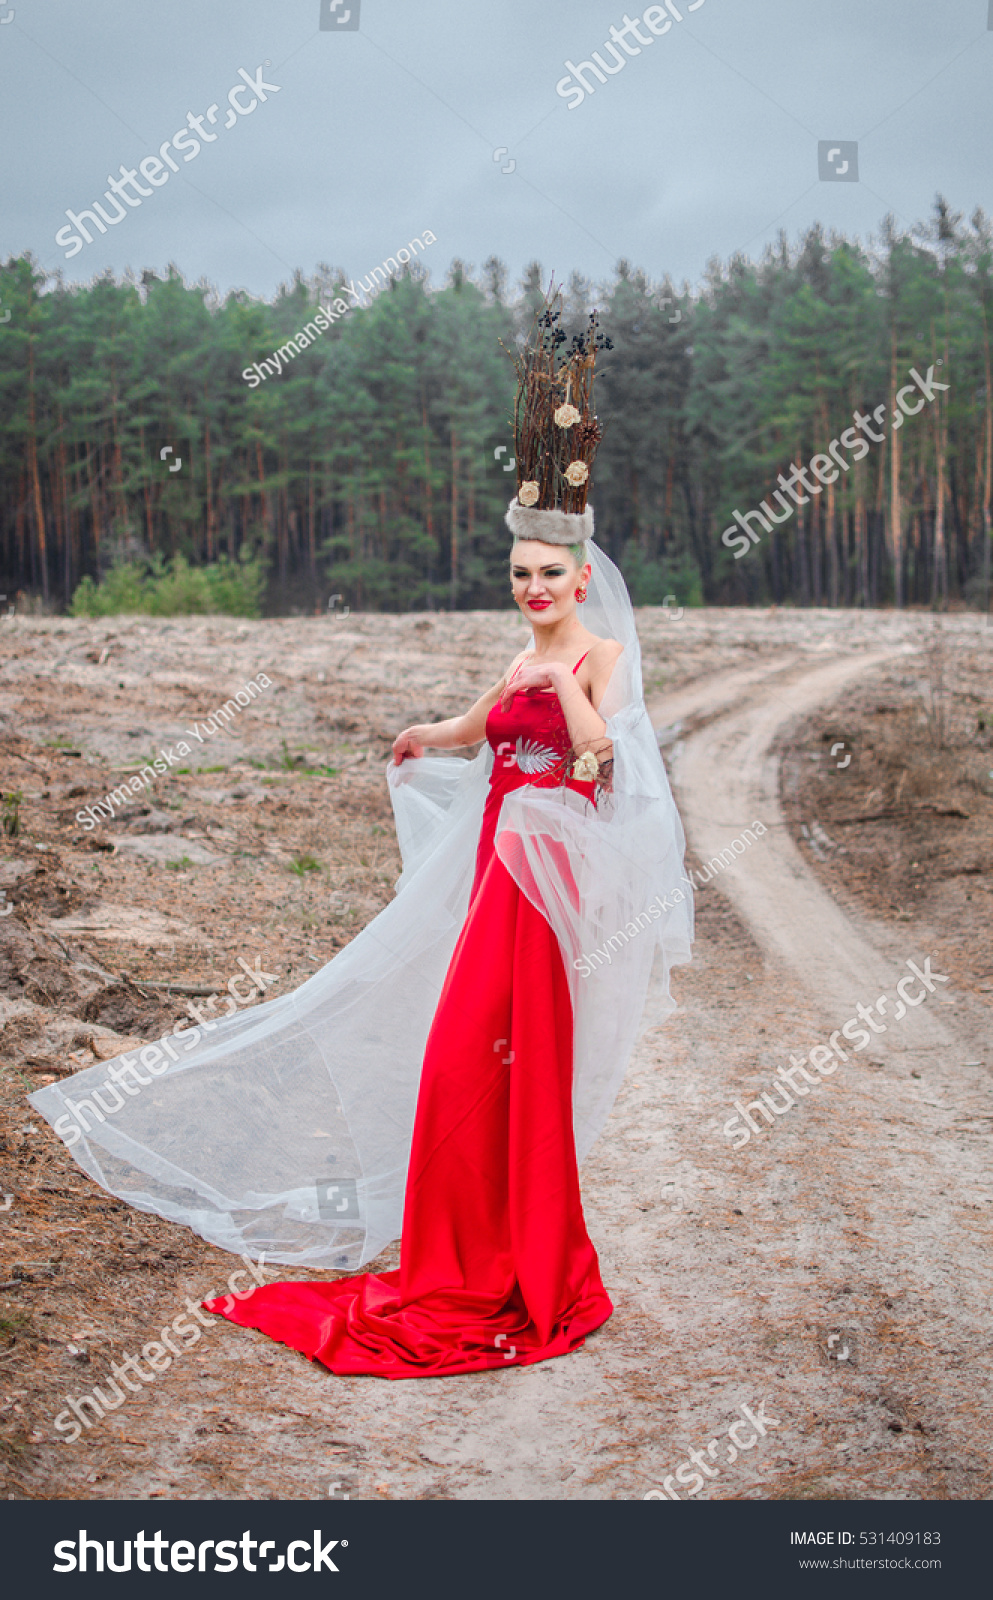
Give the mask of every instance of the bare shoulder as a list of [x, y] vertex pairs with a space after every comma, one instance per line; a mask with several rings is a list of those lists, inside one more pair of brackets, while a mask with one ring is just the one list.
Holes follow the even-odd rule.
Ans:
[[595, 644], [591, 647], [588, 658], [591, 675], [598, 676], [612, 669], [614, 665], [623, 652], [623, 647], [618, 641], [611, 639], [598, 639]]
[[615, 640], [597, 638], [591, 647], [580, 669], [579, 676], [583, 687], [592, 704], [597, 706], [605, 693], [616, 663], [623, 652], [623, 646]]

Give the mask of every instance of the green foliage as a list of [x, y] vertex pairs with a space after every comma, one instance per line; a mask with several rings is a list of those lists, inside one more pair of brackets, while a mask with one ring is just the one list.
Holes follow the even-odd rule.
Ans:
[[300, 776], [337, 776], [339, 769], [325, 764], [307, 764], [306, 755], [300, 752], [292, 754], [284, 737], [282, 741], [282, 753], [279, 764], [281, 768]]
[[17, 837], [20, 833], [20, 807], [23, 797], [21, 791], [15, 791], [4, 794], [0, 793], [0, 828], [5, 836], [11, 838]]
[[[456, 261], [444, 286], [431, 289], [418, 259], [368, 303], [351, 308], [278, 372], [251, 387], [245, 377], [333, 300], [340, 273], [297, 274], [269, 304], [185, 284], [177, 272], [71, 286], [22, 257], [0, 265], [0, 295], [12, 318], [0, 334], [0, 589], [71, 606], [74, 615], [323, 612], [332, 593], [353, 611], [506, 606], [508, 539], [502, 519], [512, 492], [513, 349], [549, 279], [539, 262], [528, 265], [515, 299], [507, 296], [506, 269], [492, 257], [478, 278]], [[563, 327], [571, 339], [595, 306], [614, 347], [598, 361], [597, 404], [604, 430], [592, 477], [598, 543], [623, 567], [641, 604], [675, 593], [679, 603], [948, 604], [988, 605], [993, 471], [988, 429], [993, 410], [993, 229], [981, 210], [965, 223], [939, 198], [928, 220], [901, 233], [887, 218], [872, 249], [814, 227], [793, 244], [783, 236], [757, 261], [712, 262], [696, 289], [619, 263], [610, 281], [597, 286], [574, 272], [565, 287]], [[721, 534], [775, 493], [779, 476], [825, 452], [861, 414], [892, 413], [895, 390], [932, 366], [951, 387], [736, 559]], [[183, 468], [172, 474], [159, 455], [167, 442]]]
[[675, 596], [675, 604], [683, 608], [703, 605], [701, 578], [689, 552], [685, 551], [675, 560], [647, 558], [640, 550], [636, 549], [625, 557], [623, 567], [632, 602], [636, 606], [661, 606], [669, 596]]
[[78, 585], [69, 609], [72, 616], [98, 617], [126, 613], [164, 616], [223, 613], [252, 618], [261, 616], [261, 599], [265, 581], [259, 562], [249, 559], [233, 562], [225, 556], [207, 566], [193, 567], [179, 554], [170, 563], [157, 556], [146, 564], [130, 563], [113, 567], [98, 585], [87, 575]]
[[289, 870], [298, 876], [302, 877], [309, 872], [321, 870], [321, 863], [309, 853], [296, 856], [290, 865]]

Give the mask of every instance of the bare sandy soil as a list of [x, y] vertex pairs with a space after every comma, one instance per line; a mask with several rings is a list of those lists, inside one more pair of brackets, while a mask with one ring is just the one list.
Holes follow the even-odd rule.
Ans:
[[[781, 611], [640, 612], [648, 694], [701, 878], [694, 962], [674, 975], [680, 1010], [660, 1029], [650, 1003], [621, 1098], [582, 1175], [588, 1222], [617, 1311], [580, 1353], [534, 1367], [407, 1383], [337, 1378], [255, 1333], [218, 1322], [159, 1378], [69, 1444], [52, 1427], [56, 1416], [240, 1265], [183, 1230], [130, 1210], [89, 1183], [24, 1099], [32, 1088], [156, 1033], [258, 956], [283, 993], [328, 959], [388, 900], [399, 867], [383, 773], [391, 738], [404, 723], [453, 713], [497, 676], [526, 635], [516, 614], [237, 623], [234, 619], [59, 621], [16, 619], [0, 623], [0, 774], [9, 828], [0, 843], [0, 1396], [0, 1492], [12, 1498], [633, 1498], [668, 1487], [683, 1499], [699, 1475], [705, 1498], [985, 1498], [991, 1493], [991, 1041], [993, 846], [993, 632], [979, 619]], [[828, 1079], [785, 1103], [775, 1074], [887, 995], [881, 1028]], [[88, 831], [75, 817], [153, 755], [185, 738], [191, 748], [116, 821]], [[260, 671], [272, 684], [220, 734], [193, 738], [212, 710]], [[741, 1144], [724, 1126], [765, 1090], [783, 1112]], [[897, 983], [926, 958], [946, 982], [898, 1016]]]

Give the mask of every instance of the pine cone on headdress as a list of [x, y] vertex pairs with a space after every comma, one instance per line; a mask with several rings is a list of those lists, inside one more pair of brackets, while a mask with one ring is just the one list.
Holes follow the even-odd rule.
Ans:
[[603, 436], [603, 429], [595, 415], [591, 420], [581, 422], [574, 430], [573, 435], [574, 448], [579, 456], [588, 463], [592, 461], [597, 447]]

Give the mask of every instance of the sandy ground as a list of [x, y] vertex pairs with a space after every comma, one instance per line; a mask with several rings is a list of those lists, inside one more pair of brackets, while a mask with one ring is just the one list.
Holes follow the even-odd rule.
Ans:
[[[993, 633], [980, 620], [829, 612], [640, 612], [648, 696], [688, 832], [688, 863], [702, 874], [694, 962], [674, 975], [680, 1010], [660, 1028], [651, 1003], [621, 1097], [582, 1174], [586, 1212], [616, 1314], [580, 1353], [535, 1367], [408, 1383], [336, 1378], [253, 1332], [218, 1324], [154, 1383], [68, 1445], [52, 1420], [192, 1301], [221, 1288], [236, 1262], [182, 1230], [129, 1210], [90, 1184], [23, 1099], [31, 1088], [160, 1030], [188, 1001], [166, 984], [209, 993], [256, 955], [287, 989], [329, 957], [389, 898], [398, 867], [383, 774], [389, 739], [406, 722], [452, 713], [495, 677], [525, 636], [517, 616], [313, 619], [245, 624], [226, 619], [5, 622], [0, 629], [0, 741], [4, 795], [19, 792], [19, 831], [0, 846], [0, 1001], [0, 1490], [16, 1498], [637, 1498], [654, 1491], [731, 1498], [981, 1498], [990, 1496], [991, 1140], [989, 994], [993, 988]], [[735, 1149], [724, 1126], [787, 1066], [886, 994], [885, 1029], [766, 1127]], [[224, 733], [207, 738], [117, 822], [88, 832], [74, 817], [261, 670], [273, 683]], [[948, 981], [897, 1019], [898, 981], [925, 958]]]

